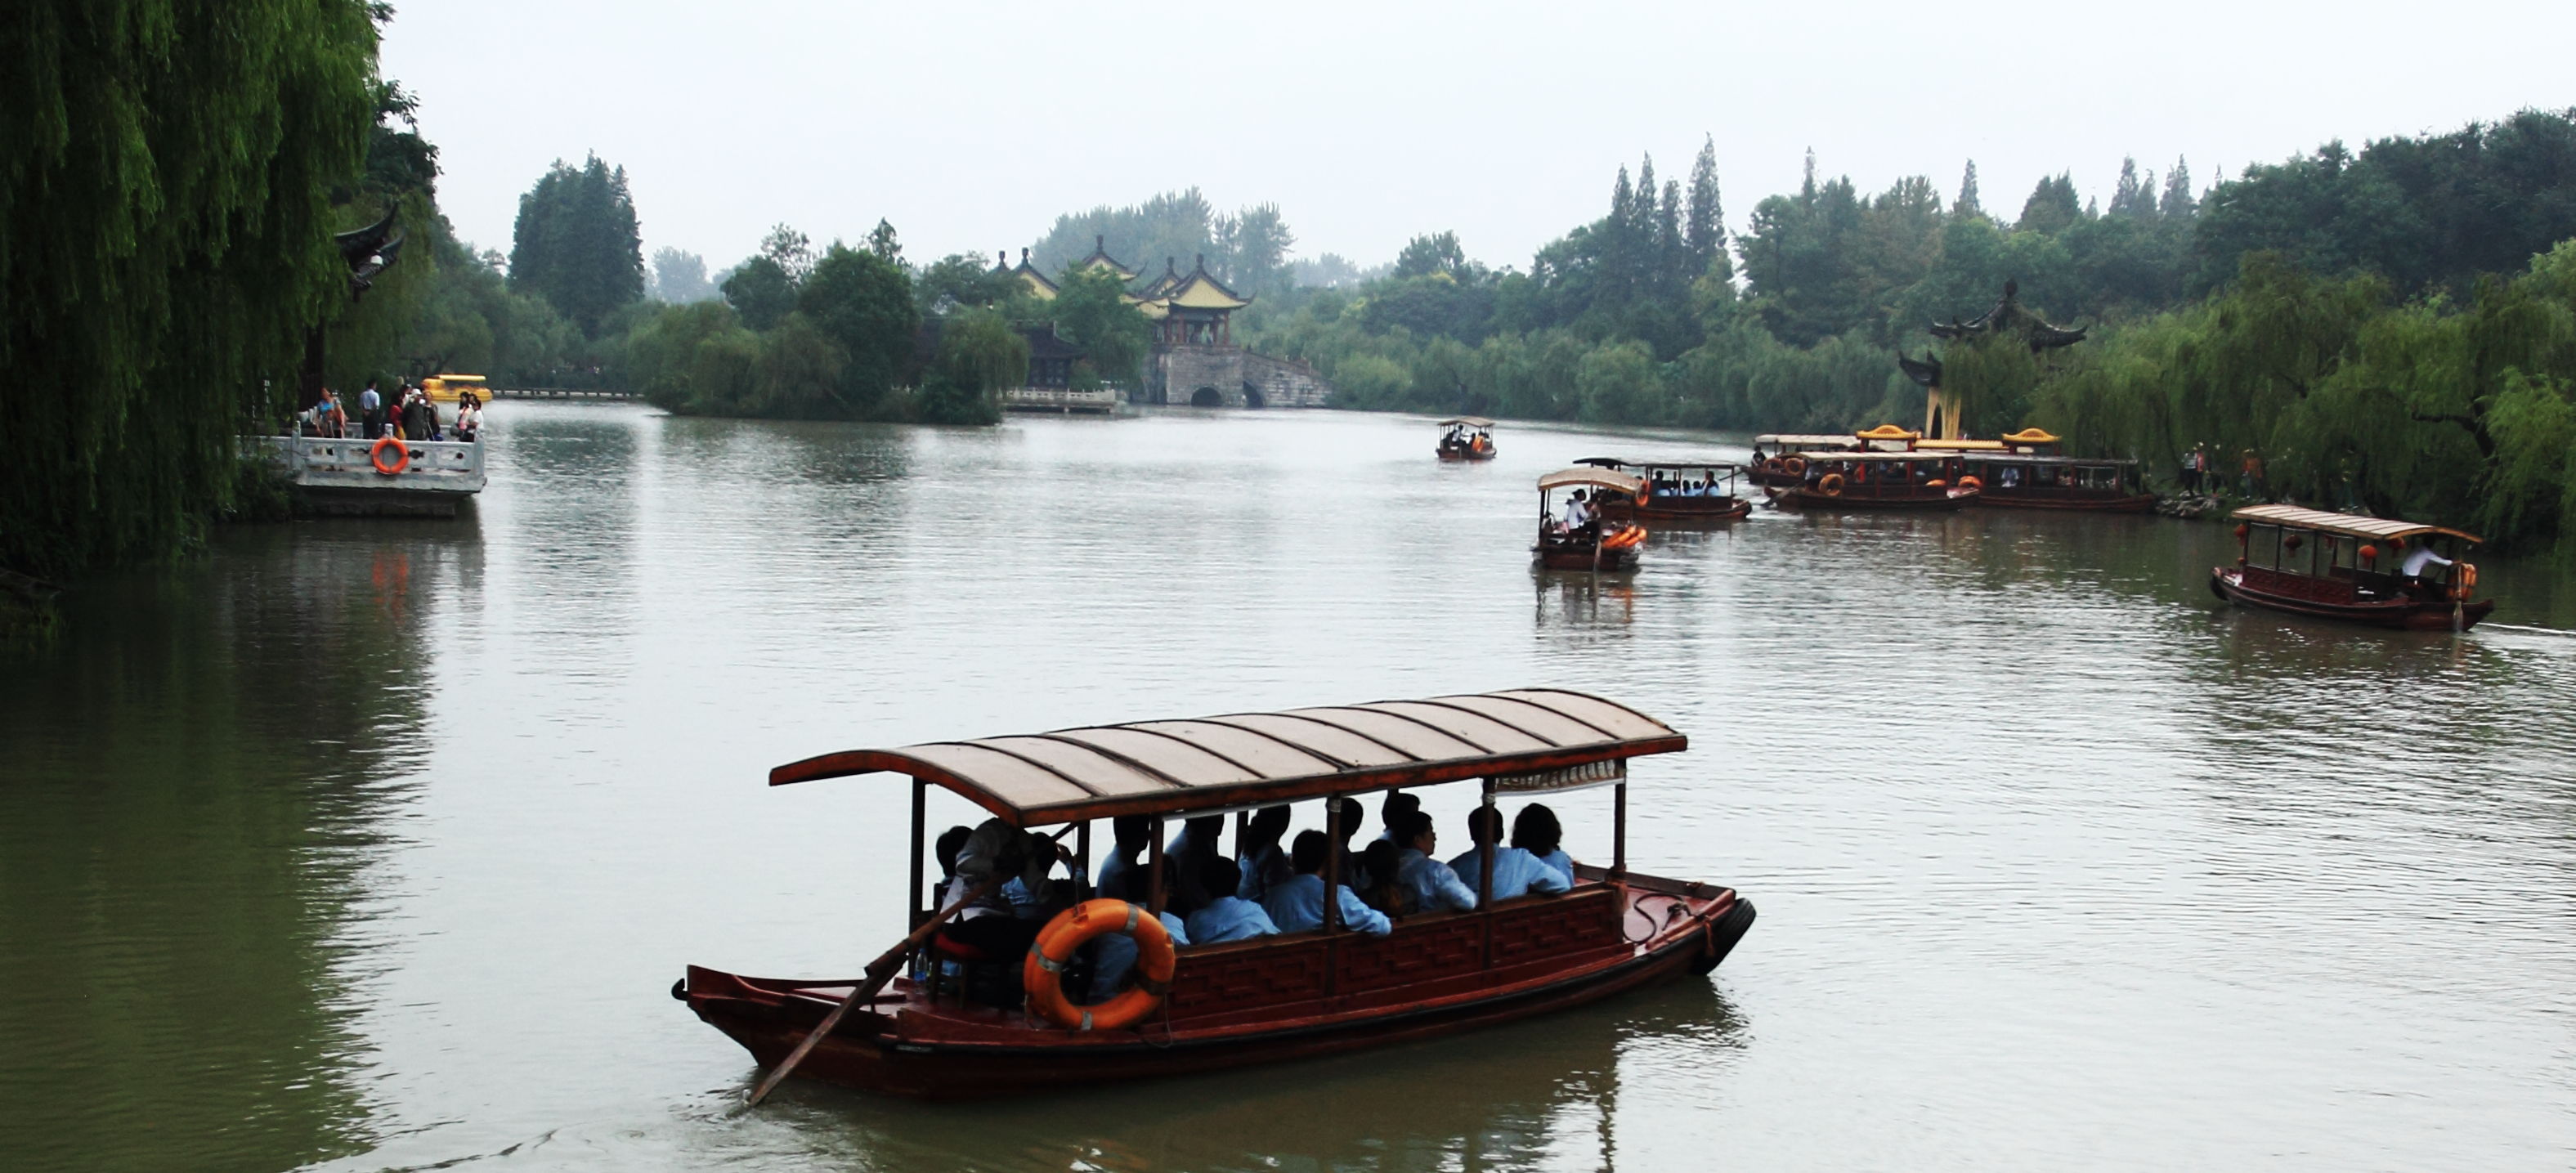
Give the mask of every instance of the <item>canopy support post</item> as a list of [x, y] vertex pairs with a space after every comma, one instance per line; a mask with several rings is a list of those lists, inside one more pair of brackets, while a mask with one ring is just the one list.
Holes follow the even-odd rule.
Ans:
[[1160, 814], [1153, 816], [1149, 844], [1149, 912], [1158, 917], [1164, 910], [1167, 894], [1165, 882], [1164, 817]]
[[1614, 879], [1624, 879], [1626, 874], [1627, 838], [1628, 786], [1623, 777], [1614, 787], [1614, 848], [1611, 874]]
[[926, 794], [928, 783], [917, 776], [913, 780], [910, 813], [910, 876], [907, 917], [907, 926], [918, 927], [928, 914], [923, 901], [924, 887], [924, 838], [926, 827]]
[[[1491, 910], [1495, 858], [1500, 846], [1500, 828], [1495, 825], [1493, 840], [1477, 845], [1480, 860], [1477, 893], [1477, 908], [1482, 921], [1482, 965], [1490, 971], [1494, 960], [1494, 921]], [[1494, 781], [1488, 777], [1481, 780], [1482, 789], [1480, 806], [1474, 818], [1479, 826], [1491, 826], [1498, 818], [1494, 804]], [[1475, 838], [1471, 828], [1471, 845]]]
[[1337, 930], [1339, 926], [1338, 897], [1340, 888], [1343, 799], [1337, 796], [1325, 799], [1327, 847], [1322, 876], [1323, 888], [1323, 911], [1322, 930], [1325, 939], [1324, 994], [1329, 998], [1337, 992], [1338, 962]]

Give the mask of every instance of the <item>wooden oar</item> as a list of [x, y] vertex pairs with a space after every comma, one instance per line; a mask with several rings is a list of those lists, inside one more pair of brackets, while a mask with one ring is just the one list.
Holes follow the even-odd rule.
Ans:
[[[755, 1107], [807, 1057], [817, 1044], [835, 1029], [842, 1017], [857, 1003], [870, 1002], [901, 967], [902, 958], [925, 941], [952, 917], [1016, 877], [997, 874], [970, 891], [967, 895], [909, 934], [902, 942], [865, 967], [864, 982], [828, 1014], [751, 1093], [745, 1106]], [[1050, 838], [1057, 842], [1075, 826], [1069, 825]]]
[[904, 957], [924, 942], [957, 913], [1005, 884], [1011, 877], [997, 874], [909, 934], [902, 942], [866, 966], [863, 983], [829, 1013], [751, 1093], [745, 1106], [756, 1106], [798, 1066], [854, 1005], [871, 1001], [900, 968]]

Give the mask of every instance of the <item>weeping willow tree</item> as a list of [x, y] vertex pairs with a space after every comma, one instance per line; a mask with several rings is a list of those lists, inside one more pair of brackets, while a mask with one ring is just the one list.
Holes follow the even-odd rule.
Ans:
[[2534, 544], [2576, 534], [2576, 274], [2576, 240], [2532, 259], [2524, 273], [2486, 277], [2463, 299], [2435, 293], [2400, 303], [2376, 275], [2322, 279], [2266, 253], [2246, 258], [2236, 282], [2206, 302], [2153, 318], [2106, 337], [2095, 353], [2036, 388], [2031, 417], [2084, 450], [2122, 453], [2164, 468], [2193, 446], [2208, 446], [2218, 472], [2231, 475], [2246, 452], [2263, 458], [2273, 493], [2306, 504], [2480, 527], [2490, 539]]
[[0, 565], [50, 576], [182, 550], [226, 503], [236, 477], [235, 435], [266, 420], [271, 394], [287, 394], [307, 328], [345, 304], [347, 275], [331, 243], [336, 199], [362, 171], [382, 95], [375, 71], [379, 6], [352, 0], [18, 0], [0, 7], [0, 363], [9, 384], [0, 430]]

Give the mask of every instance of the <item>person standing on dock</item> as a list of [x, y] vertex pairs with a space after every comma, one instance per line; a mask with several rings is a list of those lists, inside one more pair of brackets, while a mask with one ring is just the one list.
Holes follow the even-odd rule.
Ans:
[[363, 438], [371, 441], [379, 438], [383, 427], [383, 400], [378, 388], [378, 379], [369, 378], [358, 399]]

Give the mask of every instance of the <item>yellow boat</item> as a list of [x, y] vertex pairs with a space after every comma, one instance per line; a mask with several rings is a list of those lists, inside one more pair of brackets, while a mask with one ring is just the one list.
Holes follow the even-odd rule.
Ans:
[[471, 390], [480, 402], [489, 403], [492, 397], [484, 375], [443, 373], [422, 379], [421, 387], [432, 402], [452, 409], [458, 404], [461, 392]]

